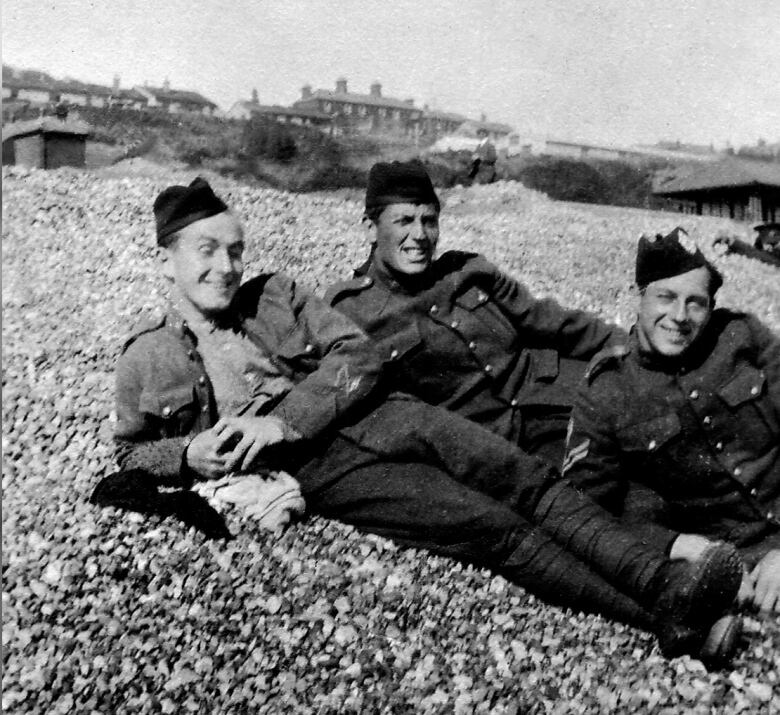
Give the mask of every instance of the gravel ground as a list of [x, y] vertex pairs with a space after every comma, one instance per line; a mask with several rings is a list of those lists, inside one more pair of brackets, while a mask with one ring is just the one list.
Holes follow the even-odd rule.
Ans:
[[[543, 605], [504, 579], [315, 518], [273, 537], [229, 514], [236, 539], [228, 544], [208, 542], [179, 524], [91, 506], [86, 499], [99, 478], [113, 469], [110, 446], [113, 368], [121, 342], [137, 321], [163, 304], [165, 291], [154, 266], [152, 200], [167, 183], [191, 181], [193, 175], [160, 171], [132, 177], [64, 170], [45, 172], [3, 167], [3, 708], [4, 712], [75, 713], [375, 713], [780, 712], [780, 626], [778, 619], [747, 618], [743, 649], [730, 670], [708, 673], [696, 659], [663, 660], [652, 638], [633, 629]], [[747, 229], [725, 220], [553, 202], [515, 183], [446, 191], [442, 223], [443, 247], [480, 250], [540, 293], [628, 324], [634, 303], [628, 287], [639, 232], [665, 232], [679, 223], [705, 244], [721, 229], [744, 235]], [[285, 270], [319, 292], [363, 259], [366, 249], [355, 193], [292, 195], [213, 178], [218, 192], [237, 208], [248, 230], [248, 277], [269, 268]], [[780, 276], [777, 269], [738, 257], [717, 259], [727, 279], [720, 303], [753, 311], [780, 332]]]

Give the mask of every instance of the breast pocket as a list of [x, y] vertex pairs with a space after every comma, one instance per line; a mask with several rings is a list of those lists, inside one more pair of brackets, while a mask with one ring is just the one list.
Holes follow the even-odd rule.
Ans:
[[139, 406], [140, 411], [151, 418], [160, 427], [161, 437], [168, 437], [181, 436], [189, 433], [197, 416], [198, 404], [194, 386], [186, 385], [164, 390], [143, 392], [140, 397]]
[[766, 375], [760, 370], [752, 366], [742, 366], [736, 373], [733, 378], [717, 391], [724, 404], [736, 431], [748, 449], [761, 451], [776, 445], [778, 424], [767, 391]]
[[681, 423], [677, 413], [669, 413], [640, 422], [632, 424], [617, 431], [617, 436], [621, 450], [635, 454], [644, 453], [648, 457], [664, 450], [681, 431]]
[[491, 344], [499, 351], [508, 353], [514, 351], [517, 346], [517, 332], [511, 322], [487, 292], [475, 286], [455, 298], [453, 312], [456, 322], [462, 323], [462, 332], [472, 335], [476, 339], [489, 339]]

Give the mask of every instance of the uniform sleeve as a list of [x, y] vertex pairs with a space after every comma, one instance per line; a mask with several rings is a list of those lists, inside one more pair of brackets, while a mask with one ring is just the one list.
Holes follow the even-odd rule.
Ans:
[[381, 369], [381, 362], [368, 337], [345, 315], [314, 295], [300, 289], [292, 283], [292, 307], [297, 322], [320, 357], [318, 368], [296, 385], [271, 413], [303, 437], [311, 439], [338, 423], [348, 412], [367, 399], [377, 385]]
[[139, 469], [157, 477], [161, 484], [176, 486], [188, 485], [191, 481], [191, 475], [185, 464], [184, 457], [190, 437], [159, 438], [151, 423], [151, 417], [140, 410], [140, 400], [145, 387], [139, 360], [150, 358], [143, 350], [135, 350], [131, 348], [119, 358], [116, 374], [116, 406], [117, 422], [114, 434], [115, 454], [116, 460], [121, 470]]
[[634, 484], [627, 479], [621, 459], [620, 449], [613, 432], [610, 411], [597, 399], [593, 385], [582, 384], [577, 394], [570, 421], [564, 459], [561, 470], [563, 476], [610, 512], [620, 517], [634, 533], [667, 554], [679, 533], [668, 529], [660, 523], [664, 519], [665, 503], [661, 497], [643, 486]]
[[776, 412], [780, 418], [780, 338], [756, 318], [751, 315], [748, 319], [748, 324], [757, 351], [756, 362], [757, 367], [765, 373], [769, 398]]
[[539, 343], [539, 347], [555, 348], [562, 356], [586, 361], [606, 346], [619, 342], [625, 342], [625, 332], [617, 326], [607, 324], [595, 316], [583, 311], [565, 309], [552, 299], [535, 299], [524, 286], [514, 279], [495, 269], [493, 297], [514, 323], [519, 333]]

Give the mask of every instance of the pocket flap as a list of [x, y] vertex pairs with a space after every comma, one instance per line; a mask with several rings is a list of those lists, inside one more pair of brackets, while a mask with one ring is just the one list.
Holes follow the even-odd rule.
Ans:
[[755, 399], [764, 393], [766, 382], [766, 378], [763, 372], [753, 367], [748, 366], [742, 368], [725, 386], [720, 389], [719, 393], [722, 398], [729, 406], [734, 407], [746, 401]]
[[531, 373], [535, 379], [540, 379], [548, 380], [557, 377], [559, 373], [559, 356], [556, 350], [548, 349], [533, 349], [531, 352]]
[[387, 339], [381, 341], [379, 348], [382, 359], [386, 361], [394, 361], [403, 358], [421, 344], [422, 340], [420, 334], [419, 329], [416, 323], [412, 323], [402, 331], [391, 335]]
[[631, 451], [654, 451], [681, 432], [681, 425], [679, 416], [673, 412], [621, 428], [617, 433], [618, 438], [621, 448]]
[[483, 290], [477, 286], [475, 286], [458, 296], [455, 300], [455, 304], [467, 310], [471, 311], [480, 306], [488, 302], [489, 296], [486, 291]]
[[166, 390], [158, 391], [146, 391], [142, 393], [139, 402], [139, 407], [142, 412], [163, 417], [170, 417], [182, 408], [195, 402], [194, 388], [190, 385], [186, 385]]

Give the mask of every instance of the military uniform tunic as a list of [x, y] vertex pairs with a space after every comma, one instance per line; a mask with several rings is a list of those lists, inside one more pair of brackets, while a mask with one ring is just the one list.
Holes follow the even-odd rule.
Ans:
[[[616, 513], [628, 505], [628, 518], [640, 524], [660, 544], [669, 542], [668, 528], [728, 540], [758, 556], [772, 548], [780, 548], [780, 340], [753, 316], [717, 309], [700, 339], [683, 361], [671, 362], [643, 353], [633, 332], [626, 348], [606, 352], [594, 360], [575, 404], [564, 469], [565, 475]], [[651, 502], [645, 515], [632, 501], [631, 482], [649, 487]]]
[[375, 342], [390, 371], [392, 386], [427, 402], [451, 410], [534, 452], [539, 444], [541, 454], [560, 462], [568, 417], [575, 389], [590, 359], [611, 340], [624, 334], [583, 312], [564, 309], [551, 299], [537, 300], [525, 288], [479, 255], [453, 251], [443, 254], [416, 285], [402, 284], [374, 262], [356, 272], [355, 279], [331, 287], [325, 299], [360, 325]]

